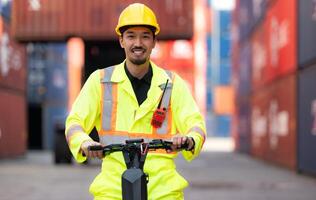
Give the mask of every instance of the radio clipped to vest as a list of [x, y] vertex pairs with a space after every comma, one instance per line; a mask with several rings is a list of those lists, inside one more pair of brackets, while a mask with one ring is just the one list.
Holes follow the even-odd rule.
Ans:
[[167, 79], [162, 95], [157, 108], [153, 114], [152, 120], [151, 121], [151, 125], [155, 128], [160, 128], [162, 125], [166, 117], [167, 109], [164, 105], [161, 106], [164, 95], [167, 87], [168, 83], [169, 80]]

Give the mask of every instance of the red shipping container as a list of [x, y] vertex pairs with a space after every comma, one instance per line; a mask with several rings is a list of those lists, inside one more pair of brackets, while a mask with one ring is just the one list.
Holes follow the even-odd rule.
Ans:
[[175, 41], [159, 41], [156, 45], [151, 58], [155, 64], [161, 67], [169, 70], [174, 71], [182, 77], [187, 82], [190, 89], [193, 94], [194, 90], [194, 72], [193, 49], [193, 42], [185, 40], [177, 40]]
[[271, 81], [278, 77], [291, 73], [295, 71], [297, 66], [297, 0], [277, 0], [268, 11], [266, 18], [265, 28], [267, 39], [268, 51], [266, 77], [267, 75], [267, 81]]
[[0, 114], [1, 112], [0, 119], [0, 157], [7, 157], [20, 155], [25, 153], [27, 148], [27, 137], [26, 116], [26, 101], [25, 96], [21, 95], [17, 95], [14, 93], [10, 93], [4, 90], [0, 90]]
[[[45, 0], [33, 2], [32, 1], [16, 0], [13, 3], [12, 17], [13, 31], [15, 38], [22, 41], [51, 40], [64, 40], [71, 36], [77, 36], [86, 39], [99, 39], [108, 40], [117, 39], [115, 29], [120, 13], [128, 4], [135, 3], [135, 1], [99, 0], [79, 0], [81, 1], [73, 0]], [[161, 29], [160, 39], [190, 39], [193, 35], [193, 0], [189, 0], [167, 1], [169, 0], [159, 1], [141, 0], [137, 2], [145, 3], [156, 13]]]
[[296, 0], [276, 0], [269, 8], [265, 20], [254, 32], [251, 39], [252, 52], [252, 85], [255, 90], [270, 83], [278, 78], [292, 73], [296, 70], [297, 60], [297, 44], [297, 40], [296, 5]]
[[261, 90], [255, 93], [253, 97], [252, 114], [252, 152], [259, 157], [285, 167], [295, 170], [297, 157], [296, 152], [297, 147], [296, 132], [296, 100], [297, 92], [296, 74], [291, 74], [273, 82], [273, 83]]
[[267, 92], [266, 91], [262, 91], [254, 94], [251, 99], [252, 104], [251, 113], [251, 154], [256, 157], [266, 160], [268, 157], [268, 143], [269, 145], [268, 136], [268, 115], [267, 111], [268, 103], [268, 99], [269, 97]]
[[268, 50], [266, 32], [264, 28], [264, 26], [258, 26], [256, 31], [253, 34], [251, 38], [251, 49], [252, 53], [251, 64], [252, 68], [251, 71], [252, 88], [256, 90], [257, 89], [267, 83], [268, 78], [266, 72], [267, 68], [267, 64]]
[[0, 87], [2, 87], [17, 90], [21, 93], [25, 93], [26, 87], [26, 50], [25, 45], [19, 44], [14, 41], [11, 36], [10, 32], [10, 28], [8, 24], [4, 23], [3, 19], [0, 16], [0, 46], [1, 44], [0, 53]]

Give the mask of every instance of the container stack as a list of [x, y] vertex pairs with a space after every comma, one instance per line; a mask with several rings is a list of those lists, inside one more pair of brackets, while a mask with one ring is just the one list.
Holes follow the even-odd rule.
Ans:
[[7, 1], [6, 3], [2, 2], [0, 9], [1, 14], [0, 19], [0, 103], [0, 157], [11, 157], [21, 155], [25, 153], [27, 148], [27, 131], [26, 96], [26, 50], [24, 45], [19, 44], [14, 41], [11, 32], [12, 29], [10, 16], [11, 8], [11, 1]]
[[207, 92], [206, 90], [207, 99], [206, 103], [207, 107], [207, 123], [208, 135], [216, 137], [229, 137], [231, 134], [231, 128], [232, 114], [234, 109], [233, 100], [233, 92], [231, 74], [231, 59], [230, 61], [231, 43], [230, 31], [231, 23], [231, 11], [225, 10], [219, 10], [212, 8], [210, 0], [208, 9], [210, 18], [210, 24], [211, 28], [208, 30], [206, 38], [207, 48], [207, 70], [206, 74], [207, 78]]
[[[33, 127], [34, 132], [30, 132], [29, 135], [30, 148], [39, 148], [52, 149], [54, 142], [54, 127], [60, 122], [64, 123], [65, 117], [67, 113], [68, 89], [68, 84], [67, 51], [67, 45], [64, 43], [31, 43], [27, 45], [28, 68], [28, 100], [29, 106], [36, 106], [40, 107], [40, 111], [39, 115], [42, 123], [42, 129], [38, 129], [37, 127]], [[37, 126], [41, 123], [36, 123], [30, 116], [30, 126]], [[41, 137], [41, 141], [37, 140]]]
[[[313, 69], [315, 65], [315, 42], [316, 22], [315, 1], [277, 0], [264, 1], [244, 0], [238, 0], [233, 19], [235, 29], [233, 47], [234, 79], [237, 84], [235, 102], [237, 107], [235, 115], [235, 139], [238, 150], [249, 153], [256, 157], [287, 168], [315, 173], [316, 165], [311, 156], [316, 153], [315, 144], [315, 122], [314, 101], [316, 97], [313, 81], [316, 80], [316, 75]], [[242, 139], [247, 131], [243, 131], [246, 126], [250, 133], [247, 142], [243, 143]], [[245, 77], [250, 84], [243, 85]], [[243, 113], [248, 113], [249, 117], [242, 117]], [[245, 119], [251, 119], [246, 123], [241, 123]], [[250, 147], [245, 148], [245, 144]]]
[[[128, 5], [135, 1], [113, 0], [81, 0], [79, 4], [77, 0], [49, 0], [35, 1], [15, 0], [13, 6], [14, 13], [13, 24], [13, 31], [15, 38], [21, 41], [63, 41], [71, 36], [75, 36], [90, 40], [117, 40], [117, 36], [114, 30], [116, 26], [118, 17], [123, 9]], [[181, 0], [173, 1], [165, 0], [161, 1], [139, 0], [138, 3], [144, 3], [150, 7], [157, 15], [162, 30], [158, 37], [161, 39], [190, 39], [193, 35], [193, 0]]]
[[298, 92], [298, 118], [297, 122], [298, 126], [298, 152], [298, 170], [304, 172], [316, 174], [316, 163], [315, 159], [316, 149], [316, 77], [316, 7], [316, 0], [307, 0], [305, 1], [298, 1], [298, 10], [299, 14], [298, 23], [298, 67], [298, 84], [297, 88]]

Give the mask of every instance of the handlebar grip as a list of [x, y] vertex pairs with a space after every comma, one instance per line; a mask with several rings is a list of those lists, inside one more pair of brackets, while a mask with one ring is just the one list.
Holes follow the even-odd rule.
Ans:
[[102, 151], [103, 150], [103, 146], [99, 145], [94, 145], [96, 146], [89, 146], [88, 149], [90, 151]]

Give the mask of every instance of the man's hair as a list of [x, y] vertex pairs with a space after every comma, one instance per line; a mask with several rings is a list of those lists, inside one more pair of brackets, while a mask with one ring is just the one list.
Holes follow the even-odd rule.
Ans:
[[154, 40], [155, 38], [155, 34], [156, 28], [152, 26], [148, 25], [126, 25], [128, 26], [124, 26], [119, 29], [120, 33], [123, 35], [124, 32], [128, 29], [134, 27], [140, 27], [138, 26], [142, 27], [145, 27], [151, 30], [151, 31], [153, 35]]

